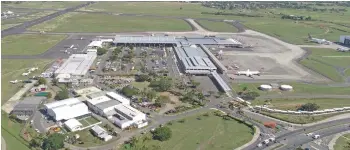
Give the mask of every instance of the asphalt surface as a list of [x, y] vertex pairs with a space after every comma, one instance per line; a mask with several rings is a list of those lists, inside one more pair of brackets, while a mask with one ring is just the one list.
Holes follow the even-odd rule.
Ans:
[[16, 26], [6, 29], [2, 31], [1, 32], [1, 36], [2, 38], [9, 35], [18, 34], [23, 32], [27, 30], [26, 29], [33, 26], [44, 22], [52, 19], [59, 16], [64, 14], [75, 10], [89, 5], [95, 2], [88, 2], [84, 4], [83, 4], [70, 8], [65, 9], [51, 14], [37, 19], [32, 20]]

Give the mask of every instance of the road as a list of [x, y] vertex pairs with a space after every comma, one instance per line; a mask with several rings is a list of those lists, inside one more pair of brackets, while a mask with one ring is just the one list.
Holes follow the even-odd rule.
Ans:
[[95, 2], [88, 2], [74, 7], [65, 9], [48, 15], [43, 17], [26, 22], [23, 23], [19, 25], [6, 29], [2, 31], [1, 32], [1, 36], [2, 38], [9, 35], [18, 34], [26, 31], [26, 29], [33, 26], [44, 22], [52, 19], [59, 16], [64, 14], [75, 10], [89, 5]]

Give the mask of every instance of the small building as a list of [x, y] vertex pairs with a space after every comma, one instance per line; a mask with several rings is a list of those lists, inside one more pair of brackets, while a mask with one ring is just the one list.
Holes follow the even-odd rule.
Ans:
[[148, 125], [148, 123], [146, 119], [146, 114], [143, 113], [132, 107], [128, 105], [119, 105], [115, 107], [115, 109], [110, 111], [108, 119], [118, 126], [122, 129], [126, 129], [127, 127], [134, 126], [138, 128], [141, 128]]
[[101, 127], [97, 125], [96, 125], [92, 127], [91, 130], [95, 136], [96, 136], [104, 140], [104, 141], [108, 141], [112, 139], [112, 136], [107, 133], [106, 130], [105, 130]]
[[350, 35], [342, 35], [341, 37], [340, 35], [340, 40], [338, 41], [342, 44], [346, 45], [350, 45]]
[[280, 88], [281, 90], [286, 91], [292, 91], [293, 89], [293, 87], [289, 85], [281, 85]]
[[272, 88], [270, 85], [260, 85], [259, 88], [259, 90], [265, 91], [269, 91], [273, 89]]
[[91, 49], [103, 48], [102, 47], [103, 41], [92, 41], [87, 47]]
[[31, 92], [33, 93], [46, 91], [47, 87], [48, 86], [42, 84], [36, 87], [31, 88], [30, 91]]
[[73, 132], [77, 131], [82, 130], [83, 126], [78, 120], [74, 119], [71, 119], [67, 120], [65, 123], [64, 121], [65, 128], [66, 126], [68, 130], [72, 132]]
[[46, 98], [47, 97], [26, 97], [26, 98], [15, 105], [13, 109], [10, 114], [12, 114], [16, 115], [18, 119], [22, 120], [26, 120], [34, 114], [38, 107]]

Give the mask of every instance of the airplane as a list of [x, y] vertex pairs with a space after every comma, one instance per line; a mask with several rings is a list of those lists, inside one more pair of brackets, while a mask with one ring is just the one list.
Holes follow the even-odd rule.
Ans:
[[320, 44], [324, 44], [329, 45], [330, 43], [330, 42], [324, 39], [313, 38], [310, 34], [308, 34], [309, 38], [309, 40], [311, 40], [313, 42]]
[[349, 48], [340, 47], [336, 49], [338, 50], [336, 51], [343, 52], [349, 52], [350, 50]]
[[30, 72], [28, 73], [22, 73], [22, 76], [28, 76]]
[[260, 74], [260, 71], [250, 71], [249, 69], [246, 71], [239, 71], [235, 74], [238, 75], [245, 75], [249, 77], [252, 77], [254, 75], [260, 76], [261, 72]]
[[10, 81], [10, 83], [14, 84], [18, 83], [18, 80], [13, 80], [15, 81]]
[[35, 67], [28, 70], [28, 72], [34, 71], [39, 69], [38, 68], [38, 67]]

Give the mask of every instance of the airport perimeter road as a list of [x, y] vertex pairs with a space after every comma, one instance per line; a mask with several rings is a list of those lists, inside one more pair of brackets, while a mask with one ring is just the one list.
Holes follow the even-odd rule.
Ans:
[[74, 7], [65, 9], [51, 14], [43, 17], [26, 22], [23, 23], [19, 25], [6, 29], [1, 32], [2, 35], [0, 36], [4, 37], [10, 35], [21, 33], [25, 31], [26, 29], [30, 27], [41, 23], [52, 19], [61, 15], [75, 10], [89, 5], [95, 2], [88, 2]]

